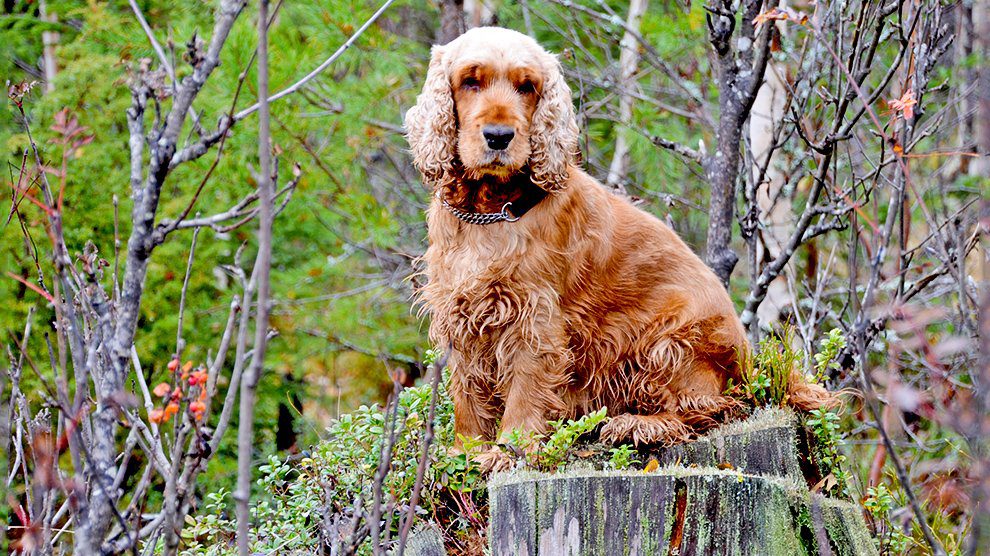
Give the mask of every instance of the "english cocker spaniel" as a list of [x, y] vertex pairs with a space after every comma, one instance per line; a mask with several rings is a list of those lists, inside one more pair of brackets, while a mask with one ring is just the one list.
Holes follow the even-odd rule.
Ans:
[[[746, 335], [727, 292], [714, 274], [666, 224], [609, 191], [578, 167], [577, 129], [571, 96], [558, 60], [531, 38], [511, 30], [489, 27], [470, 30], [449, 44], [434, 47], [423, 91], [404, 119], [415, 165], [435, 194], [427, 214], [429, 246], [424, 256], [426, 281], [418, 296], [431, 316], [430, 337], [439, 346], [450, 346], [451, 392], [455, 407], [456, 433], [494, 442], [513, 429], [541, 433], [550, 419], [576, 416], [605, 407], [610, 418], [600, 433], [606, 441], [631, 441], [637, 444], [673, 444], [713, 426], [740, 403], [723, 394], [729, 378], [740, 384], [741, 360], [749, 351]], [[796, 380], [791, 386], [792, 403], [810, 408], [829, 401], [829, 394], [819, 387]]]

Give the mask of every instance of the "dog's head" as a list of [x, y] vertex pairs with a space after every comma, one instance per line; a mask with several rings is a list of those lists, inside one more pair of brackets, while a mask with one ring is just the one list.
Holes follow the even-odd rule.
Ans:
[[533, 183], [548, 191], [559, 190], [566, 183], [568, 163], [575, 159], [578, 132], [569, 88], [563, 78], [558, 60], [526, 35], [506, 29], [487, 27], [472, 29], [447, 45], [433, 47], [427, 78], [416, 105], [407, 111], [405, 124], [415, 166], [422, 172], [425, 182], [434, 187], [450, 187], [460, 178], [507, 180], [525, 168], [529, 169]]

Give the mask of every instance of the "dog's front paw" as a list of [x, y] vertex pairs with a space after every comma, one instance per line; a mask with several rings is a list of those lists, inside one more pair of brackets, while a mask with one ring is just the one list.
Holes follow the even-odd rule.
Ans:
[[692, 433], [691, 429], [679, 418], [669, 415], [644, 415], [623, 414], [610, 418], [599, 435], [602, 441], [615, 444], [631, 441], [635, 446], [648, 445], [658, 445], [669, 446], [690, 440]]
[[502, 450], [495, 447], [472, 456], [472, 460], [479, 466], [482, 473], [486, 475], [491, 473], [507, 471], [513, 468], [514, 464], [513, 458]]

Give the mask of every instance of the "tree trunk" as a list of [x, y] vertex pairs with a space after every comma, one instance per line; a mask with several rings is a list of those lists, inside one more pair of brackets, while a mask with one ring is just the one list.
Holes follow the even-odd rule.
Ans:
[[969, 166], [970, 174], [990, 178], [990, 0], [975, 0], [972, 5], [972, 19], [974, 32], [973, 41], [973, 51], [980, 57], [975, 72], [976, 86], [973, 94], [976, 107], [974, 126], [974, 136], [976, 151], [980, 155]]
[[706, 262], [713, 269], [724, 285], [728, 286], [730, 276], [738, 261], [738, 256], [730, 247], [733, 226], [735, 221], [735, 203], [736, 185], [740, 155], [741, 125], [736, 123], [734, 118], [728, 118], [723, 116], [720, 120], [717, 141], [716, 152], [704, 160], [704, 167], [706, 178], [711, 187], [709, 221], [706, 248]]
[[437, 44], [446, 44], [458, 37], [466, 30], [466, 21], [463, 0], [441, 0], [440, 5], [440, 28], [436, 40]]
[[[45, 31], [42, 33], [43, 45], [43, 72], [46, 92], [50, 92], [54, 91], [54, 81], [57, 71], [57, 65], [54, 50], [59, 38], [59, 34], [52, 31]], [[51, 22], [57, 22], [56, 15], [48, 13], [46, 0], [40, 0], [38, 6], [41, 19]]]
[[639, 45], [634, 34], [639, 32], [641, 19], [648, 7], [648, 0], [631, 0], [626, 23], [627, 29], [620, 43], [619, 76], [619, 116], [613, 157], [606, 180], [606, 186], [625, 194], [623, 183], [627, 172], [629, 160], [629, 132], [626, 128], [632, 117], [633, 93], [636, 87], [636, 77], [639, 59]]
[[[736, 182], [739, 176], [742, 131], [763, 80], [770, 54], [770, 30], [761, 30], [758, 35], [753, 21], [761, 11], [775, 7], [776, 1], [772, 0], [765, 6], [763, 0], [745, 0], [737, 4], [729, 0], [722, 0], [718, 5], [718, 9], [706, 15], [712, 49], [711, 62], [717, 73], [716, 77], [719, 94], [719, 114], [716, 130], [715, 153], [704, 155], [702, 165], [711, 190], [708, 233], [706, 247], [706, 261], [727, 288], [739, 256], [730, 247], [735, 217]], [[741, 9], [742, 19], [736, 34], [735, 9]]]
[[472, 28], [484, 26], [488, 26], [494, 24], [493, 19], [494, 15], [488, 2], [484, 0], [464, 0], [464, 11], [467, 28]]
[[[767, 224], [763, 236], [768, 253], [764, 253], [763, 242], [756, 241], [755, 263], [758, 270], [766, 255], [775, 258], [779, 255], [791, 234], [791, 220], [793, 216], [788, 200], [779, 197], [787, 180], [779, 165], [780, 151], [774, 147], [778, 130], [782, 124], [787, 98], [787, 89], [785, 81], [786, 69], [782, 64], [769, 63], [766, 79], [759, 91], [750, 115], [750, 141], [754, 164], [752, 170], [753, 180], [759, 180], [762, 172], [763, 183], [756, 183], [756, 199], [761, 221]], [[757, 309], [758, 323], [764, 326], [777, 322], [782, 311], [791, 306], [792, 298], [787, 285], [787, 275], [791, 269], [790, 265], [770, 283], [766, 296]]]

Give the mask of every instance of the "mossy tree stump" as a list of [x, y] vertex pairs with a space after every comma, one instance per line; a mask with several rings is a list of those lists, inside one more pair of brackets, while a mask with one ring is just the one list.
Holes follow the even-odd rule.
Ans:
[[573, 556], [701, 554], [736, 555], [834, 554], [855, 556], [877, 554], [858, 506], [810, 492], [798, 448], [798, 431], [793, 414], [782, 411], [763, 411], [746, 421], [730, 425], [701, 440], [662, 452], [658, 459], [666, 465], [652, 472], [575, 470], [554, 474], [517, 471], [500, 475], [489, 481], [490, 524], [489, 535], [492, 556]]

